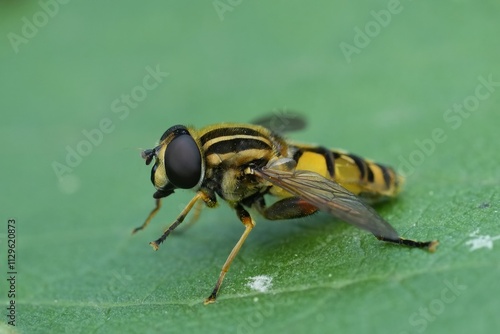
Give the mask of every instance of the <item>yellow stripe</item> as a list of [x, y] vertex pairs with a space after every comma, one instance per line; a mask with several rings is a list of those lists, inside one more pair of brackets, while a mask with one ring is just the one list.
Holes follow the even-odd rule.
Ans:
[[245, 150], [246, 151], [233, 152], [222, 154], [209, 154], [206, 158], [207, 165], [212, 167], [220, 164], [225, 163], [231, 166], [236, 167], [240, 166], [253, 160], [266, 158], [270, 159], [272, 155], [272, 150], [255, 149]]
[[212, 145], [219, 142], [228, 140], [239, 139], [243, 140], [248, 139], [252, 139], [259, 140], [265, 143], [269, 146], [272, 147], [272, 145], [270, 141], [266, 138], [261, 136], [243, 135], [232, 135], [230, 136], [222, 136], [212, 139], [208, 141], [203, 145], [203, 149], [206, 150]]

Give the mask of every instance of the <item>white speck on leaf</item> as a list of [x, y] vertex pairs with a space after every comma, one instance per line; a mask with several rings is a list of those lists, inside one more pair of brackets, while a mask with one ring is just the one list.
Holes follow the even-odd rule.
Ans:
[[469, 235], [469, 236], [474, 239], [468, 240], [465, 244], [470, 247], [470, 251], [474, 251], [478, 249], [484, 248], [493, 249], [493, 242], [497, 240], [500, 240], [500, 235], [494, 236], [496, 237], [492, 237], [489, 235], [478, 235], [479, 231], [479, 229], [477, 229]]
[[247, 286], [254, 290], [261, 292], [267, 292], [268, 290], [272, 285], [272, 277], [264, 275], [261, 275], [257, 276], [248, 278], [248, 282], [249, 281], [246, 285]]

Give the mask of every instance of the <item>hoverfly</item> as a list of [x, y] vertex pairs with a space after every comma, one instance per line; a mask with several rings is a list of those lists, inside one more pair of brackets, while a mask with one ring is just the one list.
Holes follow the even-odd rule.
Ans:
[[[153, 196], [156, 200], [156, 205], [142, 225], [134, 230], [133, 234], [146, 227], [161, 207], [160, 199], [171, 195], [177, 189], [194, 189], [196, 193], [177, 218], [164, 232], [161, 237], [149, 243], [155, 250], [184, 219], [196, 203], [212, 208], [217, 205], [217, 196], [227, 202], [236, 212], [245, 229], [223, 266], [213, 291], [204, 303], [214, 303], [224, 278], [233, 260], [255, 225], [255, 221], [246, 209], [254, 209], [269, 220], [291, 219], [308, 216], [320, 210], [324, 211], [341, 220], [368, 231], [380, 240], [397, 244], [434, 251], [438, 244], [437, 240], [424, 242], [401, 238], [394, 228], [382, 218], [368, 205], [394, 196], [398, 193], [402, 180], [392, 168], [359, 157], [353, 154], [317, 146], [292, 143], [270, 128], [274, 128], [270, 118], [263, 118], [256, 123], [265, 125], [223, 123], [208, 126], [198, 130], [180, 125], [175, 125], [164, 132], [157, 146], [143, 151], [142, 156], [148, 165], [155, 160], [151, 173], [151, 181], [157, 190]], [[287, 128], [294, 128], [302, 120], [284, 115], [281, 120], [281, 132]], [[275, 196], [279, 199], [270, 206], [266, 205], [265, 195]]]

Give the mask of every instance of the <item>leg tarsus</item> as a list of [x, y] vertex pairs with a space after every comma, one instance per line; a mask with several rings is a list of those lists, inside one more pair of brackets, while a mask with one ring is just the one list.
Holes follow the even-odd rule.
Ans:
[[[213, 290], [209, 297], [204, 300], [204, 305], [206, 305], [210, 304], [215, 303], [217, 295], [218, 292], [220, 288], [220, 284], [218, 285], [216, 285], [216, 286]], [[219, 284], [219, 279], [218, 282]]]
[[380, 241], [388, 242], [405, 246], [415, 248], [422, 248], [426, 249], [430, 252], [435, 252], [436, 249], [439, 244], [439, 241], [435, 240], [431, 241], [427, 241], [425, 242], [412, 240], [399, 237], [398, 239], [390, 239], [379, 236], [377, 236], [377, 239], [382, 240]]

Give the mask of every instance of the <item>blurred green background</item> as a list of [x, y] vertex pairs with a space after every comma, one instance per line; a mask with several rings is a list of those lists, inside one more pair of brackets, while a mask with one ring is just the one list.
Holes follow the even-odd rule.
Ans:
[[[200, 1], [98, 2], [42, 0], [0, 2], [1, 182], [1, 288], [2, 315], [0, 333], [108, 333], [187, 332], [262, 333], [287, 329], [291, 333], [309, 332], [372, 333], [487, 333], [499, 328], [499, 318], [488, 315], [500, 308], [498, 279], [500, 272], [499, 192], [500, 176], [498, 149], [500, 86], [498, 1], [364, 1], [360, 3], [347, 1]], [[198, 126], [227, 121], [243, 122], [285, 110], [297, 110], [308, 117], [308, 129], [289, 135], [292, 139], [341, 148], [394, 166], [407, 175], [406, 189], [397, 201], [376, 208], [404, 236], [422, 240], [438, 238], [442, 244], [435, 254], [383, 244], [368, 234], [323, 215], [289, 222], [269, 222], [257, 217], [257, 225], [229, 271], [216, 305], [202, 306], [202, 300], [210, 293], [221, 266], [244, 228], [224, 203], [216, 210], [204, 210], [200, 221], [189, 230], [170, 237], [156, 253], [148, 246], [176, 216], [193, 194], [182, 190], [164, 201], [164, 209], [146, 230], [131, 237], [130, 230], [141, 224], [153, 205], [150, 169], [139, 156], [140, 148], [150, 148], [167, 128], [177, 123]], [[6, 256], [7, 220], [16, 219], [16, 327], [7, 326]], [[263, 294], [246, 285], [258, 274], [272, 277], [272, 286]]]

